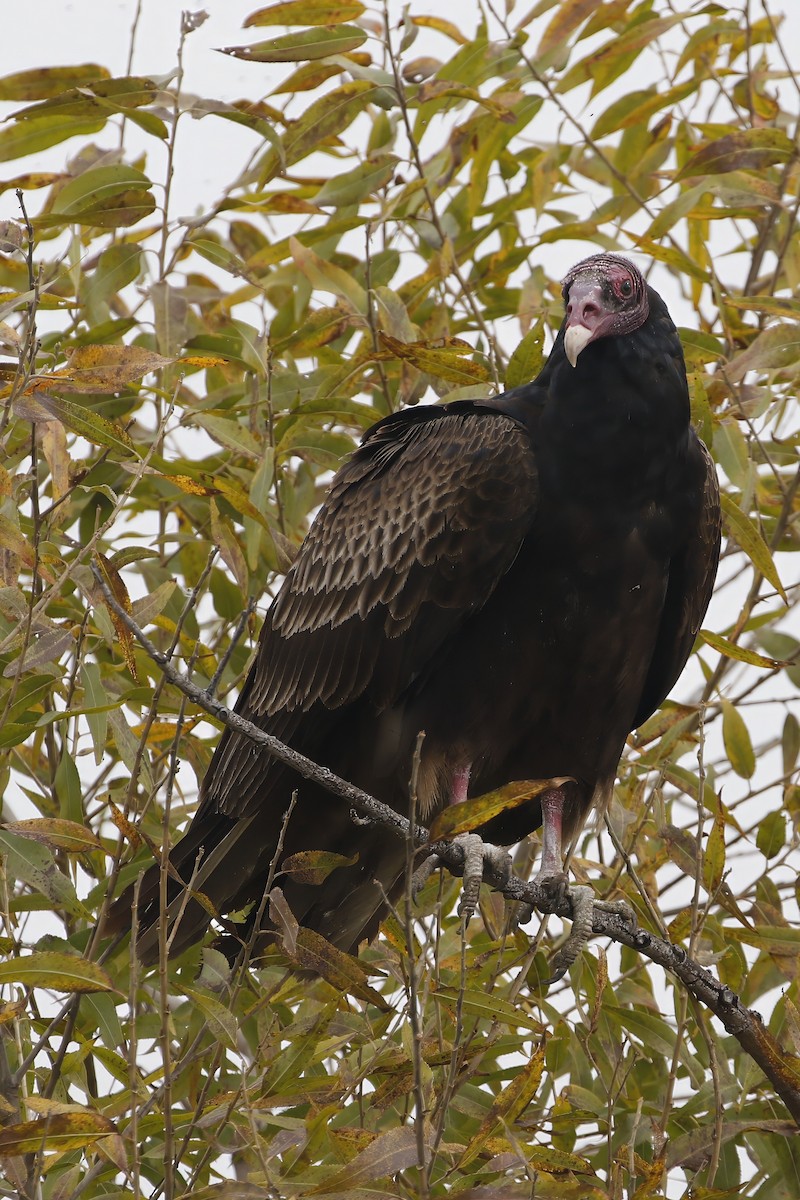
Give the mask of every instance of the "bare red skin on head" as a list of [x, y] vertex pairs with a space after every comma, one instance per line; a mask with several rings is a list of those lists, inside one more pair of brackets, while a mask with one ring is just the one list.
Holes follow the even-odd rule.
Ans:
[[647, 292], [643, 277], [636, 267], [625, 258], [601, 253], [578, 263], [564, 280], [563, 289], [566, 310], [565, 347], [569, 361], [574, 366], [581, 351], [591, 342], [606, 336], [620, 336], [639, 328], [647, 318], [649, 311]]

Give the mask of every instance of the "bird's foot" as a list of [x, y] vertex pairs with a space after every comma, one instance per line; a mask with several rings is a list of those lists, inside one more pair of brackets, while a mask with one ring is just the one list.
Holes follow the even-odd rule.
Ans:
[[[593, 918], [595, 910], [619, 916], [633, 932], [637, 926], [636, 916], [633, 909], [626, 900], [608, 901], [597, 899], [590, 887], [577, 885], [564, 888], [560, 877], [556, 877], [553, 892], [560, 888], [562, 899], [568, 899], [572, 908], [572, 927], [569, 935], [551, 961], [552, 974], [547, 982], [551, 984], [557, 982], [563, 977], [585, 948], [593, 930]], [[540, 886], [549, 885], [550, 879], [540, 881]], [[555, 911], [550, 905], [548, 897], [548, 911]]]
[[546, 914], [556, 913], [568, 900], [570, 892], [567, 875], [562, 871], [557, 871], [550, 874], [544, 875], [540, 872], [533, 881], [539, 888], [539, 898], [536, 904], [529, 902], [521, 901], [516, 904], [516, 911], [513, 918], [513, 925], [522, 926], [529, 923], [537, 911]]
[[[512, 860], [510, 854], [503, 849], [484, 842], [477, 834], [466, 833], [455, 836], [453, 843], [461, 846], [464, 852], [464, 858], [462, 870], [463, 886], [458, 913], [467, 923], [473, 916], [478, 904], [480, 888], [485, 876], [495, 885], [504, 883], [512, 873]], [[411, 888], [414, 899], [435, 870], [444, 865], [438, 855], [430, 855], [413, 874]]]
[[478, 904], [481, 883], [487, 874], [493, 883], [503, 883], [508, 880], [512, 872], [512, 857], [505, 849], [484, 842], [477, 834], [465, 833], [458, 836], [453, 840], [464, 848], [463, 887], [458, 912], [466, 924], [474, 914]]

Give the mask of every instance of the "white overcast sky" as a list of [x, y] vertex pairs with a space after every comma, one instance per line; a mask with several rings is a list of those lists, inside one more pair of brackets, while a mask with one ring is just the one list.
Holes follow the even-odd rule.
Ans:
[[[175, 67], [182, 11], [204, 9], [209, 17], [186, 41], [184, 91], [228, 101], [268, 94], [292, 66], [248, 63], [218, 52], [221, 47], [250, 43], [282, 33], [284, 29], [242, 29], [244, 18], [270, 0], [209, 0], [203, 5], [170, 0], [28, 0], [14, 7], [14, 20], [4, 20], [0, 49], [0, 75], [37, 67], [95, 61], [119, 76], [127, 72], [132, 25], [138, 6], [140, 10], [132, 72], [164, 76]], [[218, 196], [221, 185], [233, 178], [255, 148], [254, 134], [228, 122], [213, 118], [200, 121], [183, 119], [178, 139], [170, 218], [190, 217], [210, 208]], [[467, 35], [475, 28], [481, 11], [480, 0], [413, 0], [407, 5], [413, 15], [438, 15], [455, 21]], [[783, 13], [781, 32], [784, 45], [800, 66], [800, 0], [768, 0], [772, 16]], [[0, 178], [22, 170], [59, 170], [73, 147], [67, 142], [26, 160], [0, 165]], [[153, 179], [163, 178], [162, 146], [129, 126], [126, 137], [129, 149], [139, 144], [146, 152]], [[408, 56], [452, 54], [455, 47], [439, 35], [423, 29]], [[662, 287], [678, 324], [689, 322], [692, 309], [683, 305], [675, 281], [660, 272], [655, 282]], [[612, 86], [584, 113], [581, 107], [586, 91], [577, 90], [566, 97], [571, 110], [591, 124], [592, 112], [606, 107], [616, 92]], [[651, 84], [645, 55], [616, 87], [620, 92]], [[511, 7], [510, 25], [520, 22], [534, 7], [532, 0], [494, 1], [497, 12]], [[567, 250], [563, 245], [541, 247], [544, 267], [560, 275]], [[0, 218], [20, 218], [13, 190], [0, 194]], [[392, 25], [397, 28], [406, 7], [404, 0], [387, 0]], [[764, 15], [760, 0], [749, 0], [754, 21]], [[741, 15], [745, 0], [727, 5], [732, 14]], [[105, 147], [111, 134], [109, 126], [96, 140]], [[0, 104], [0, 118], [20, 106]], [[30, 207], [35, 213], [45, 193], [38, 193]], [[380, 15], [381, 5], [367, 0], [367, 8]], [[558, 135], [554, 116], [552, 136]], [[685, 4], [688, 11], [701, 5]]]
[[[209, 19], [186, 39], [184, 92], [230, 101], [267, 95], [291, 67], [244, 62], [219, 52], [220, 47], [251, 43], [284, 31], [241, 28], [245, 17], [270, 0], [209, 0], [195, 6], [178, 0], [141, 0], [132, 71], [153, 76], [166, 75], [175, 68], [182, 11], [205, 8]], [[126, 74], [136, 0], [26, 0], [5, 17], [0, 45], [0, 75], [45, 66], [97, 61], [114, 75]], [[226, 121], [211, 118], [200, 121], [185, 118], [180, 124], [170, 217], [187, 217], [210, 209], [222, 188], [244, 164], [256, 145], [253, 134]], [[409, 7], [414, 15], [439, 15], [456, 21], [465, 34], [474, 29], [480, 13], [479, 0], [411, 0]], [[43, 153], [0, 166], [0, 177], [9, 177], [25, 170], [59, 170], [79, 142], [58, 145]], [[781, 31], [784, 45], [800, 71], [800, 0], [769, 0], [771, 14], [785, 13]], [[145, 148], [153, 179], [164, 179], [165, 148], [129, 125], [126, 134], [129, 144]], [[661, 273], [657, 280], [679, 325], [693, 322], [692, 310], [682, 302], [677, 281]], [[571, 245], [545, 247], [541, 259], [550, 271], [558, 276], [582, 251]], [[428, 53], [439, 56], [453, 52], [454, 46], [440, 36], [423, 31], [410, 52], [411, 58]], [[707, 622], [711, 628], [723, 628], [734, 598], [725, 593], [716, 598]], [[617, 87], [622, 91], [649, 85], [644, 59]], [[20, 219], [13, 190], [0, 194], [0, 218]], [[591, 123], [592, 113], [581, 110], [586, 91], [569, 93], [568, 102], [574, 113]], [[517, 321], [508, 321], [500, 336], [512, 347], [519, 334]], [[533, 8], [533, 0], [521, 0], [511, 15], [512, 26]], [[398, 0], [388, 0], [394, 28], [402, 18], [405, 5]], [[103, 147], [116, 144], [111, 125], [96, 138]], [[44, 192], [32, 193], [28, 209], [35, 214], [44, 198]], [[611, 90], [590, 107], [598, 112], [608, 105], [613, 94]], [[760, 0], [750, 0], [753, 20], [764, 15]], [[741, 16], [744, 0], [727, 5], [731, 13]], [[795, 556], [783, 556], [786, 569], [796, 572]], [[0, 118], [20, 106], [0, 105]], [[379, 13], [380, 5], [367, 0], [368, 7]], [[304, 97], [293, 101], [301, 112]], [[684, 680], [687, 692], [695, 680]], [[497, 9], [503, 10], [503, 0], [496, 0]], [[788, 105], [797, 108], [794, 95]]]

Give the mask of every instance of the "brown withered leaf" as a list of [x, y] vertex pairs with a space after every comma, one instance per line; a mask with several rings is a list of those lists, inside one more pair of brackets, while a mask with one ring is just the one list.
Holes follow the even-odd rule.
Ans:
[[296, 882], [313, 885], [321, 884], [335, 869], [354, 865], [358, 860], [358, 854], [351, 857], [328, 851], [302, 851], [284, 858], [281, 864], [282, 873], [290, 875]]
[[[94, 559], [106, 583], [118, 605], [128, 614], [132, 615], [132, 607], [128, 591], [119, 573], [106, 557], [97, 552]], [[134, 680], [139, 681], [134, 654], [134, 642], [132, 633], [111, 604], [105, 603], [118, 637], [121, 650], [127, 666]]]

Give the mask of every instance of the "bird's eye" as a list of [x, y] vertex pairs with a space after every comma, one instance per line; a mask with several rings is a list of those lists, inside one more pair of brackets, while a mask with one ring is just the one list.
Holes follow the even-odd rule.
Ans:
[[633, 289], [633, 285], [629, 279], [624, 279], [620, 285], [620, 294], [626, 298], [631, 296]]

